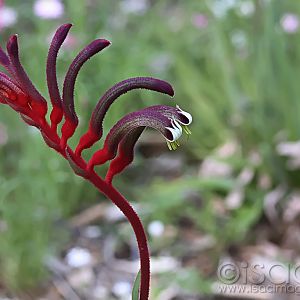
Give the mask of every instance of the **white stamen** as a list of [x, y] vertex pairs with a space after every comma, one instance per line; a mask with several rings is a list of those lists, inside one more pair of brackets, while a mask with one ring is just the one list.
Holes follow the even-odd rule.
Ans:
[[177, 104], [176, 107], [179, 111], [178, 113], [183, 115], [184, 116], [188, 119], [188, 123], [184, 123], [179, 120], [178, 121], [182, 124], [186, 125], [190, 125], [192, 122], [192, 116], [191, 114], [187, 112], [182, 110]]
[[182, 134], [182, 127], [181, 126], [175, 118], [173, 118], [172, 121], [173, 126], [178, 128], [181, 132]]
[[173, 137], [173, 139], [172, 140], [166, 139], [170, 142], [173, 142], [179, 139], [182, 134], [182, 128], [178, 122], [176, 121], [178, 120], [173, 119], [172, 118], [171, 123], [174, 126], [172, 127], [166, 127], [166, 129], [168, 129], [171, 133]]

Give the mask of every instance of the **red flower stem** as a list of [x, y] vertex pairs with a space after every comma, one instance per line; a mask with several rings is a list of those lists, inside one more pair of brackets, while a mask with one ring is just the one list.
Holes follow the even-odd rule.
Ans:
[[113, 186], [108, 184], [93, 171], [90, 171], [88, 180], [112, 201], [123, 213], [126, 217], [130, 223], [134, 231], [137, 241], [139, 250], [141, 270], [141, 279], [139, 295], [139, 300], [147, 300], [149, 297], [150, 275], [150, 256], [147, 242], [147, 238], [142, 224], [140, 219], [135, 211], [130, 204]]
[[[134, 231], [138, 245], [140, 259], [141, 279], [140, 287], [139, 292], [139, 300], [149, 300], [150, 275], [150, 257], [147, 240], [146, 234], [141, 221], [137, 214], [133, 208], [123, 195], [120, 194], [114, 187], [103, 180], [95, 171], [91, 170], [87, 171], [87, 165], [86, 161], [79, 156], [76, 156], [74, 152], [68, 147], [68, 152], [80, 162], [80, 166], [77, 164], [79, 168], [84, 167], [86, 174], [85, 178], [92, 183], [95, 187], [115, 204], [122, 212], [130, 223]], [[64, 158], [67, 158], [66, 151], [65, 149], [59, 148], [60, 143], [59, 138], [56, 132], [49, 126], [47, 122], [42, 122], [41, 126], [41, 130], [52, 142], [58, 146], [59, 152]]]

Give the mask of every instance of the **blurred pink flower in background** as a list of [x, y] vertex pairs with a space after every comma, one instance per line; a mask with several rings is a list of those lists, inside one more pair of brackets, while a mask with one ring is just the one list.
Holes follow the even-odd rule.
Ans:
[[34, 4], [33, 10], [34, 10], [35, 15], [43, 19], [56, 19], [61, 17], [64, 13], [64, 7], [61, 1], [59, 0], [37, 0]]
[[79, 44], [78, 40], [75, 35], [74, 35], [71, 33], [69, 33], [65, 40], [64, 44], [62, 45], [62, 49], [74, 49], [79, 46], [77, 45]]
[[2, 0], [0, 0], [0, 32], [3, 28], [8, 27], [9, 27], [15, 24], [17, 20], [17, 13], [14, 9], [4, 5], [4, 1]]
[[202, 29], [207, 27], [208, 25], [208, 17], [206, 15], [202, 14], [194, 14], [196, 15], [192, 16], [192, 22], [196, 28]]
[[281, 26], [285, 32], [290, 33], [294, 33], [298, 31], [299, 27], [299, 19], [298, 15], [291, 13], [285, 13], [281, 19]]

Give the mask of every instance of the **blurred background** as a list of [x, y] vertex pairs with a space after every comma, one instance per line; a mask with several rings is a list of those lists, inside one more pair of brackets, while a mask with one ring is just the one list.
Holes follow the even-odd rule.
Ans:
[[[95, 38], [108, 38], [113, 44], [83, 67], [76, 84], [76, 105], [80, 120], [79, 130], [70, 143], [74, 145], [87, 126], [90, 114], [102, 93], [115, 83], [128, 77], [148, 75], [170, 81], [176, 90], [175, 101], [156, 93], [143, 91], [128, 93], [110, 109], [104, 124], [106, 132], [124, 114], [150, 105], [175, 103], [193, 114], [192, 135], [188, 140], [183, 136], [179, 150], [169, 151], [163, 137], [150, 130], [146, 131], [137, 146], [134, 163], [114, 183], [139, 212], [148, 234], [152, 257], [152, 272], [151, 299], [165, 300], [198, 299], [243, 299], [244, 294], [219, 293], [217, 267], [224, 261], [239, 262], [261, 260], [265, 264], [279, 263], [297, 265], [299, 261], [300, 235], [299, 229], [300, 199], [300, 2], [290, 0], [176, 0], [83, 0], [39, 0], [35, 1], [1, 0], [0, 5], [0, 43], [3, 48], [10, 34], [19, 33], [21, 59], [32, 80], [46, 97], [45, 62], [50, 39], [59, 25], [68, 21], [74, 25], [59, 54], [58, 69], [60, 83], [71, 61], [83, 47]], [[133, 280], [138, 269], [138, 253], [132, 229], [119, 212], [95, 188], [74, 175], [65, 161], [46, 146], [38, 132], [24, 124], [15, 112], [3, 106], [0, 112], [0, 299], [129, 299]], [[248, 299], [295, 299], [292, 294], [278, 297], [272, 293], [247, 294]]]

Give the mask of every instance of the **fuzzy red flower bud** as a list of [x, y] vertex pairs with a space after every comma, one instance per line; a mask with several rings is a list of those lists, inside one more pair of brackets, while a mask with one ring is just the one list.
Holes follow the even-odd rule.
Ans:
[[49, 50], [47, 58], [46, 75], [47, 73], [47, 82], [50, 99], [53, 107], [50, 117], [51, 122], [52, 126], [56, 131], [57, 124], [61, 121], [63, 116], [62, 101], [57, 81], [56, 67], [57, 57], [59, 50], [66, 38], [68, 33], [71, 28], [72, 24], [64, 24], [58, 28], [56, 32], [53, 37]]
[[12, 105], [15, 107], [19, 106], [24, 107], [28, 102], [28, 98], [26, 94], [5, 74], [1, 72], [0, 73], [0, 98], [5, 96], [7, 98], [4, 102], [4, 103]]
[[74, 92], [75, 82], [79, 71], [84, 63], [94, 55], [105, 48], [110, 45], [110, 42], [104, 39], [97, 39], [84, 48], [76, 57], [71, 64], [65, 77], [63, 89], [63, 108], [64, 114], [66, 121], [62, 128], [62, 134], [64, 142], [63, 141], [62, 146], [64, 146], [67, 140], [73, 135], [76, 128], [78, 124], [78, 119], [77, 115], [75, 111], [74, 102]]
[[15, 79], [19, 83], [22, 90], [28, 94], [31, 105], [40, 116], [42, 118], [44, 118], [47, 112], [47, 102], [37, 90], [29, 78], [22, 65], [19, 58], [18, 44], [17, 35], [12, 35], [7, 44], [7, 50], [11, 64], [11, 67], [14, 73]]

